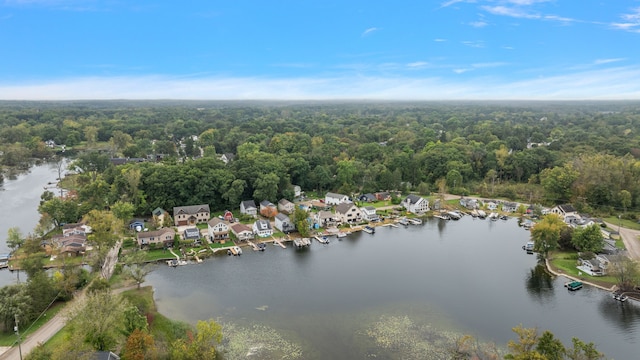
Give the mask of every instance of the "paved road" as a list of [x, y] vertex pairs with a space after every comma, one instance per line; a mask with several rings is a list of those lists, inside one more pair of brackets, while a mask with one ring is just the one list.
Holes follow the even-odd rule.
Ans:
[[[619, 232], [627, 250], [629, 257], [635, 260], [640, 260], [640, 231], [624, 228], [620, 228]], [[617, 229], [618, 225], [613, 224], [609, 223], [605, 223], [609, 228], [613, 229]]]

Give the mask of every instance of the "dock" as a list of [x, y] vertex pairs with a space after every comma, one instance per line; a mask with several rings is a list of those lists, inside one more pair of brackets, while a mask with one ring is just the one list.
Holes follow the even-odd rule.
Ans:
[[240, 247], [236, 246], [232, 246], [227, 250], [227, 254], [229, 255], [238, 256], [242, 254], [242, 250]]
[[299, 248], [306, 246], [310, 246], [311, 244], [311, 242], [309, 238], [298, 238], [293, 240], [295, 246]]
[[249, 240], [246, 240], [247, 244], [249, 244], [252, 248], [254, 251], [258, 251], [260, 250], [258, 246], [254, 243]]
[[274, 245], [277, 245], [284, 249], [286, 249], [286, 244], [285, 246], [283, 242], [282, 244], [282, 241], [274, 237], [272, 237], [273, 241], [274, 241]]
[[382, 226], [389, 227], [399, 228], [399, 226], [393, 223], [390, 223], [386, 224], [382, 225]]

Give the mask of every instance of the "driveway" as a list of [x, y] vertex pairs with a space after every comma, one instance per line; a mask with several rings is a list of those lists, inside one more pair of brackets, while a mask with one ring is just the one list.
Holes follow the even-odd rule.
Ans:
[[[619, 228], [619, 232], [630, 258], [636, 260], [640, 260], [640, 231], [626, 228]], [[611, 229], [618, 229], [618, 225], [613, 224], [604, 222]]]

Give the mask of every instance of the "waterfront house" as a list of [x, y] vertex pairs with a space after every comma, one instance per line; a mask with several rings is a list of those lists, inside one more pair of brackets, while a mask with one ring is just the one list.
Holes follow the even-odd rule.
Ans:
[[175, 231], [170, 228], [163, 228], [155, 231], [139, 232], [137, 235], [137, 240], [138, 244], [141, 248], [143, 247], [152, 246], [156, 247], [160, 246], [165, 247], [170, 247], [174, 245]]
[[498, 205], [497, 204], [496, 202], [492, 201], [488, 201], [487, 203], [486, 201], [486, 206], [487, 210], [493, 211], [497, 210]]
[[173, 210], [174, 226], [194, 225], [200, 223], [205, 223], [209, 220], [210, 216], [210, 209], [208, 204], [200, 204], [202, 205], [197, 205], [174, 207]]
[[324, 228], [336, 226], [339, 219], [338, 216], [330, 211], [326, 210], [321, 210], [316, 214], [315, 221], [319, 226]]
[[349, 203], [351, 202], [348, 196], [346, 195], [336, 193], [328, 192], [325, 196], [325, 204], [330, 205], [338, 205], [344, 203]]
[[287, 214], [291, 214], [294, 212], [295, 208], [295, 204], [286, 199], [282, 198], [278, 203], [278, 210]]
[[57, 249], [60, 254], [77, 255], [83, 254], [86, 250], [87, 242], [87, 236], [83, 233], [74, 233], [68, 232], [67, 234], [59, 235], [52, 237], [51, 242], [53, 247]]
[[248, 226], [244, 224], [238, 223], [236, 223], [230, 226], [231, 230], [231, 231], [239, 241], [241, 241], [250, 240], [254, 238], [254, 233], [251, 227]]
[[219, 218], [215, 217], [208, 221], [208, 233], [210, 241], [213, 242], [225, 243], [229, 238], [229, 233], [230, 229], [228, 223]]
[[266, 220], [260, 219], [256, 221], [255, 221], [253, 225], [253, 233], [259, 237], [268, 237], [273, 235], [273, 229], [270, 222]]
[[460, 205], [468, 209], [473, 210], [478, 208], [478, 203], [477, 199], [474, 199], [461, 197], [459, 201]]
[[246, 200], [241, 202], [240, 206], [240, 210], [241, 214], [249, 215], [254, 217], [257, 216], [258, 210], [258, 209], [254, 201], [255, 200]]
[[504, 202], [502, 205], [502, 210], [503, 212], [512, 213], [516, 212], [518, 207], [518, 204], [514, 202]]
[[361, 212], [362, 218], [363, 220], [373, 222], [379, 221], [380, 219], [376, 212], [376, 208], [372, 206], [367, 206], [359, 208]]
[[599, 262], [595, 259], [589, 259], [587, 260], [583, 259], [579, 259], [580, 265], [576, 267], [582, 271], [592, 276], [603, 276], [604, 274], [603, 270], [600, 266]]
[[416, 214], [423, 214], [429, 210], [429, 201], [417, 195], [410, 194], [402, 201], [401, 205], [409, 212]]
[[353, 224], [358, 223], [362, 221], [362, 214], [359, 208], [355, 204], [351, 203], [340, 203], [336, 208], [336, 214], [340, 220], [341, 223]]
[[564, 204], [562, 205], [558, 205], [554, 207], [550, 210], [550, 212], [558, 215], [566, 222], [572, 219], [579, 218], [579, 216], [577, 212], [573, 206], [569, 204]]
[[275, 228], [279, 230], [284, 233], [288, 233], [294, 231], [295, 231], [295, 226], [292, 222], [288, 216], [282, 213], [280, 213], [275, 216], [274, 223]]
[[261, 215], [268, 218], [273, 218], [278, 212], [277, 208], [274, 204], [267, 200], [263, 200], [260, 204], [260, 215]]
[[185, 240], [192, 241], [196, 241], [200, 240], [201, 236], [200, 231], [197, 227], [190, 227], [185, 229], [184, 230], [182, 236], [184, 241]]

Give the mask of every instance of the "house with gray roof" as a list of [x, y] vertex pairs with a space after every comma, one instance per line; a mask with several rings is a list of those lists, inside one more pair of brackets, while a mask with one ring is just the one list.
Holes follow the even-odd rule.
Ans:
[[229, 233], [230, 229], [227, 222], [217, 217], [214, 217], [208, 221], [208, 232], [209, 238], [211, 242], [216, 242], [223, 243], [229, 240]]
[[354, 224], [362, 221], [362, 214], [359, 208], [355, 204], [351, 203], [340, 203], [336, 208], [336, 214], [339, 218], [342, 223]]
[[422, 214], [429, 211], [429, 204], [428, 200], [421, 197], [417, 195], [410, 194], [402, 201], [401, 205], [409, 212], [416, 214]]
[[294, 231], [295, 231], [295, 226], [292, 222], [288, 216], [282, 213], [280, 213], [275, 216], [274, 223], [275, 228], [279, 230], [284, 233], [288, 233]]
[[253, 216], [257, 216], [258, 212], [258, 209], [256, 205], [254, 200], [245, 200], [240, 203], [240, 210], [241, 214], [243, 214]]
[[255, 221], [253, 225], [253, 232], [259, 237], [268, 237], [273, 235], [273, 229], [270, 222], [266, 220], [260, 219], [256, 221]]
[[283, 198], [278, 203], [278, 210], [287, 214], [291, 214], [294, 212], [295, 208], [295, 204], [288, 200]]
[[338, 205], [342, 203], [347, 203], [351, 202], [351, 201], [347, 195], [340, 194], [336, 193], [328, 192], [325, 196], [325, 204], [330, 205]]
[[174, 207], [173, 210], [174, 226], [194, 225], [200, 223], [205, 223], [209, 220], [210, 216], [210, 209], [208, 204], [200, 204], [202, 205], [197, 205]]
[[173, 246], [175, 235], [175, 231], [170, 228], [163, 228], [158, 230], [145, 232], [139, 232], [137, 235], [137, 242], [140, 247], [149, 246], [156, 246], [160, 245], [166, 247]]

